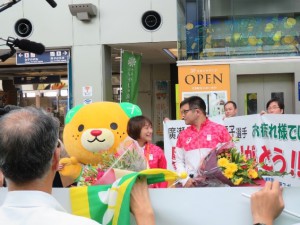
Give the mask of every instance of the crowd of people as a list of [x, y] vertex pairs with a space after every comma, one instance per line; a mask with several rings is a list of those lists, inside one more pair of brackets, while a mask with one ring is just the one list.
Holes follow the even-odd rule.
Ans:
[[[67, 224], [99, 224], [92, 220], [85, 218], [68, 214], [52, 195], [53, 180], [57, 174], [62, 143], [59, 140], [59, 122], [52, 116], [42, 110], [31, 107], [25, 107], [7, 113], [0, 118], [0, 183], [2, 187], [4, 179], [7, 186], [8, 192], [4, 201], [0, 208], [0, 217], [3, 224], [35, 224], [42, 220], [44, 224], [62, 223]], [[188, 172], [188, 178], [179, 181], [182, 187], [197, 187], [197, 182], [194, 178], [200, 159], [219, 143], [230, 141], [231, 137], [225, 127], [209, 120], [206, 114], [206, 105], [203, 99], [195, 95], [182, 101], [180, 107], [182, 118], [189, 127], [179, 134], [176, 146], [176, 167], [178, 172]], [[262, 189], [251, 196], [251, 211], [254, 224], [272, 225], [274, 221], [280, 214], [284, 207], [284, 201], [282, 195], [282, 189], [277, 181], [272, 182], [268, 181]], [[152, 143], [153, 128], [151, 120], [144, 116], [138, 116], [130, 119], [127, 126], [127, 132], [134, 142], [143, 152], [149, 168], [166, 168], [166, 160], [162, 149]], [[131, 211], [135, 217], [137, 224], [150, 225], [155, 224], [155, 217], [148, 191], [149, 187], [144, 179], [140, 179], [134, 186], [131, 193]], [[278, 99], [272, 99], [266, 104], [267, 112], [262, 113], [275, 113], [280, 114], [284, 113], [284, 106]], [[237, 106], [232, 100], [224, 104], [226, 117], [232, 117], [237, 115]], [[165, 182], [151, 187], [167, 187]]]
[[[280, 99], [276, 98], [272, 98], [267, 102], [266, 106], [266, 110], [262, 110], [260, 113], [260, 115], [269, 114], [284, 114], [284, 104]], [[227, 101], [224, 105], [224, 113], [225, 111], [224, 119], [227, 118], [238, 116], [237, 104], [233, 101]]]

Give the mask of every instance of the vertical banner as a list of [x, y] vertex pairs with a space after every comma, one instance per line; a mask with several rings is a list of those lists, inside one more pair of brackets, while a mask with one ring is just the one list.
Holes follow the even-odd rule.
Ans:
[[72, 62], [71, 57], [69, 57], [68, 62], [68, 90], [67, 107], [67, 111], [69, 111], [73, 106], [73, 84], [72, 79], [73, 81], [72, 74]]
[[208, 116], [215, 116], [219, 115], [224, 114], [224, 104], [229, 100], [230, 94], [230, 65], [205, 65], [203, 66], [178, 66], [179, 98], [181, 101], [186, 98], [192, 96], [198, 96], [202, 98], [205, 102], [207, 107], [207, 112]]
[[181, 98], [179, 98], [179, 84], [175, 84], [175, 91], [176, 107], [176, 119], [178, 120], [182, 119], [180, 111], [180, 106]]
[[156, 134], [160, 136], [164, 135], [163, 134], [163, 121], [165, 117], [169, 117], [170, 111], [169, 87], [169, 81], [161, 81], [155, 80], [157, 81], [154, 81], [154, 119], [154, 129]]
[[139, 81], [141, 66], [141, 55], [132, 53], [125, 51], [124, 51], [122, 55], [122, 74], [121, 72], [122, 80], [122, 102], [129, 102], [135, 104], [137, 104], [138, 89]]

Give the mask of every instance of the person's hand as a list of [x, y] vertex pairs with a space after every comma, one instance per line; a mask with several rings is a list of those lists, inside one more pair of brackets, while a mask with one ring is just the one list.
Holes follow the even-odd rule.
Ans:
[[264, 188], [257, 192], [251, 195], [251, 207], [253, 222], [253, 224], [260, 223], [262, 223], [268, 225], [272, 225], [274, 220], [279, 216], [282, 211], [284, 207], [284, 203], [282, 195], [282, 189], [280, 186], [278, 181], [274, 181], [273, 183], [269, 181], [265, 184]]
[[155, 219], [154, 214], [149, 195], [148, 186], [145, 176], [141, 178], [138, 178], [131, 191], [130, 206], [131, 211], [135, 217], [135, 218], [137, 225], [155, 225]]
[[260, 116], [261, 115], [267, 114], [267, 112], [263, 110], [260, 112]]
[[167, 117], [166, 116], [163, 120], [164, 123], [168, 121], [169, 121], [171, 120]]
[[191, 187], [195, 187], [195, 183], [197, 183], [193, 180], [195, 179], [189, 178], [185, 184], [184, 187], [187, 188]]

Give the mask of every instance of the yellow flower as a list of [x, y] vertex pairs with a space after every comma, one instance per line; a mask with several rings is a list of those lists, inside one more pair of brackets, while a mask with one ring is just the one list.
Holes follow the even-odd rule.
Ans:
[[266, 24], [264, 31], [267, 32], [271, 32], [274, 27], [275, 26], [271, 23], [267, 23], [269, 24]]
[[255, 36], [249, 36], [248, 39], [248, 43], [253, 46], [255, 46], [257, 44], [258, 40]]
[[242, 176], [241, 178], [236, 179], [233, 184], [236, 185], [242, 184], [241, 183], [243, 180]]
[[242, 155], [243, 162], [247, 162], [247, 158], [246, 155]]
[[233, 178], [234, 172], [233, 171], [229, 169], [225, 169], [224, 174], [225, 177], [229, 179]]
[[251, 179], [255, 179], [259, 176], [258, 175], [257, 171], [253, 169], [250, 169], [246, 172], [248, 173], [248, 177]]
[[233, 173], [237, 171], [238, 169], [238, 168], [237, 164], [233, 163], [228, 163], [226, 167], [226, 168], [231, 170]]
[[233, 36], [234, 41], [236, 42], [240, 40], [242, 36], [241, 33], [234, 33]]
[[293, 18], [288, 18], [286, 22], [284, 23], [284, 27], [288, 29], [293, 27], [296, 23], [296, 20]]
[[290, 44], [294, 41], [294, 37], [290, 35], [288, 35], [284, 37], [282, 41], [284, 44]]
[[275, 42], [279, 42], [282, 36], [282, 32], [281, 31], [277, 31], [273, 36], [274, 43]]
[[187, 23], [186, 25], [186, 29], [189, 30], [193, 29], [194, 27], [195, 26], [191, 23]]
[[225, 158], [220, 158], [217, 163], [219, 167], [226, 167], [228, 165], [229, 161]]

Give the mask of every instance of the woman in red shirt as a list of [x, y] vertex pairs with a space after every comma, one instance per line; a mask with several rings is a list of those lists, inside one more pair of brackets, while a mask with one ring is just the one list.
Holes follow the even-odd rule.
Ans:
[[[143, 151], [149, 167], [152, 168], [160, 168], [165, 169], [167, 168], [167, 164], [165, 156], [163, 150], [159, 147], [151, 143], [152, 139], [153, 132], [152, 123], [147, 117], [143, 116], [137, 116], [132, 118], [128, 121], [127, 128], [127, 132], [130, 137], [135, 141], [139, 148], [141, 148]], [[167, 182], [161, 182], [163, 183], [159, 183], [151, 185], [150, 187], [156, 188], [160, 188], [167, 187]]]

